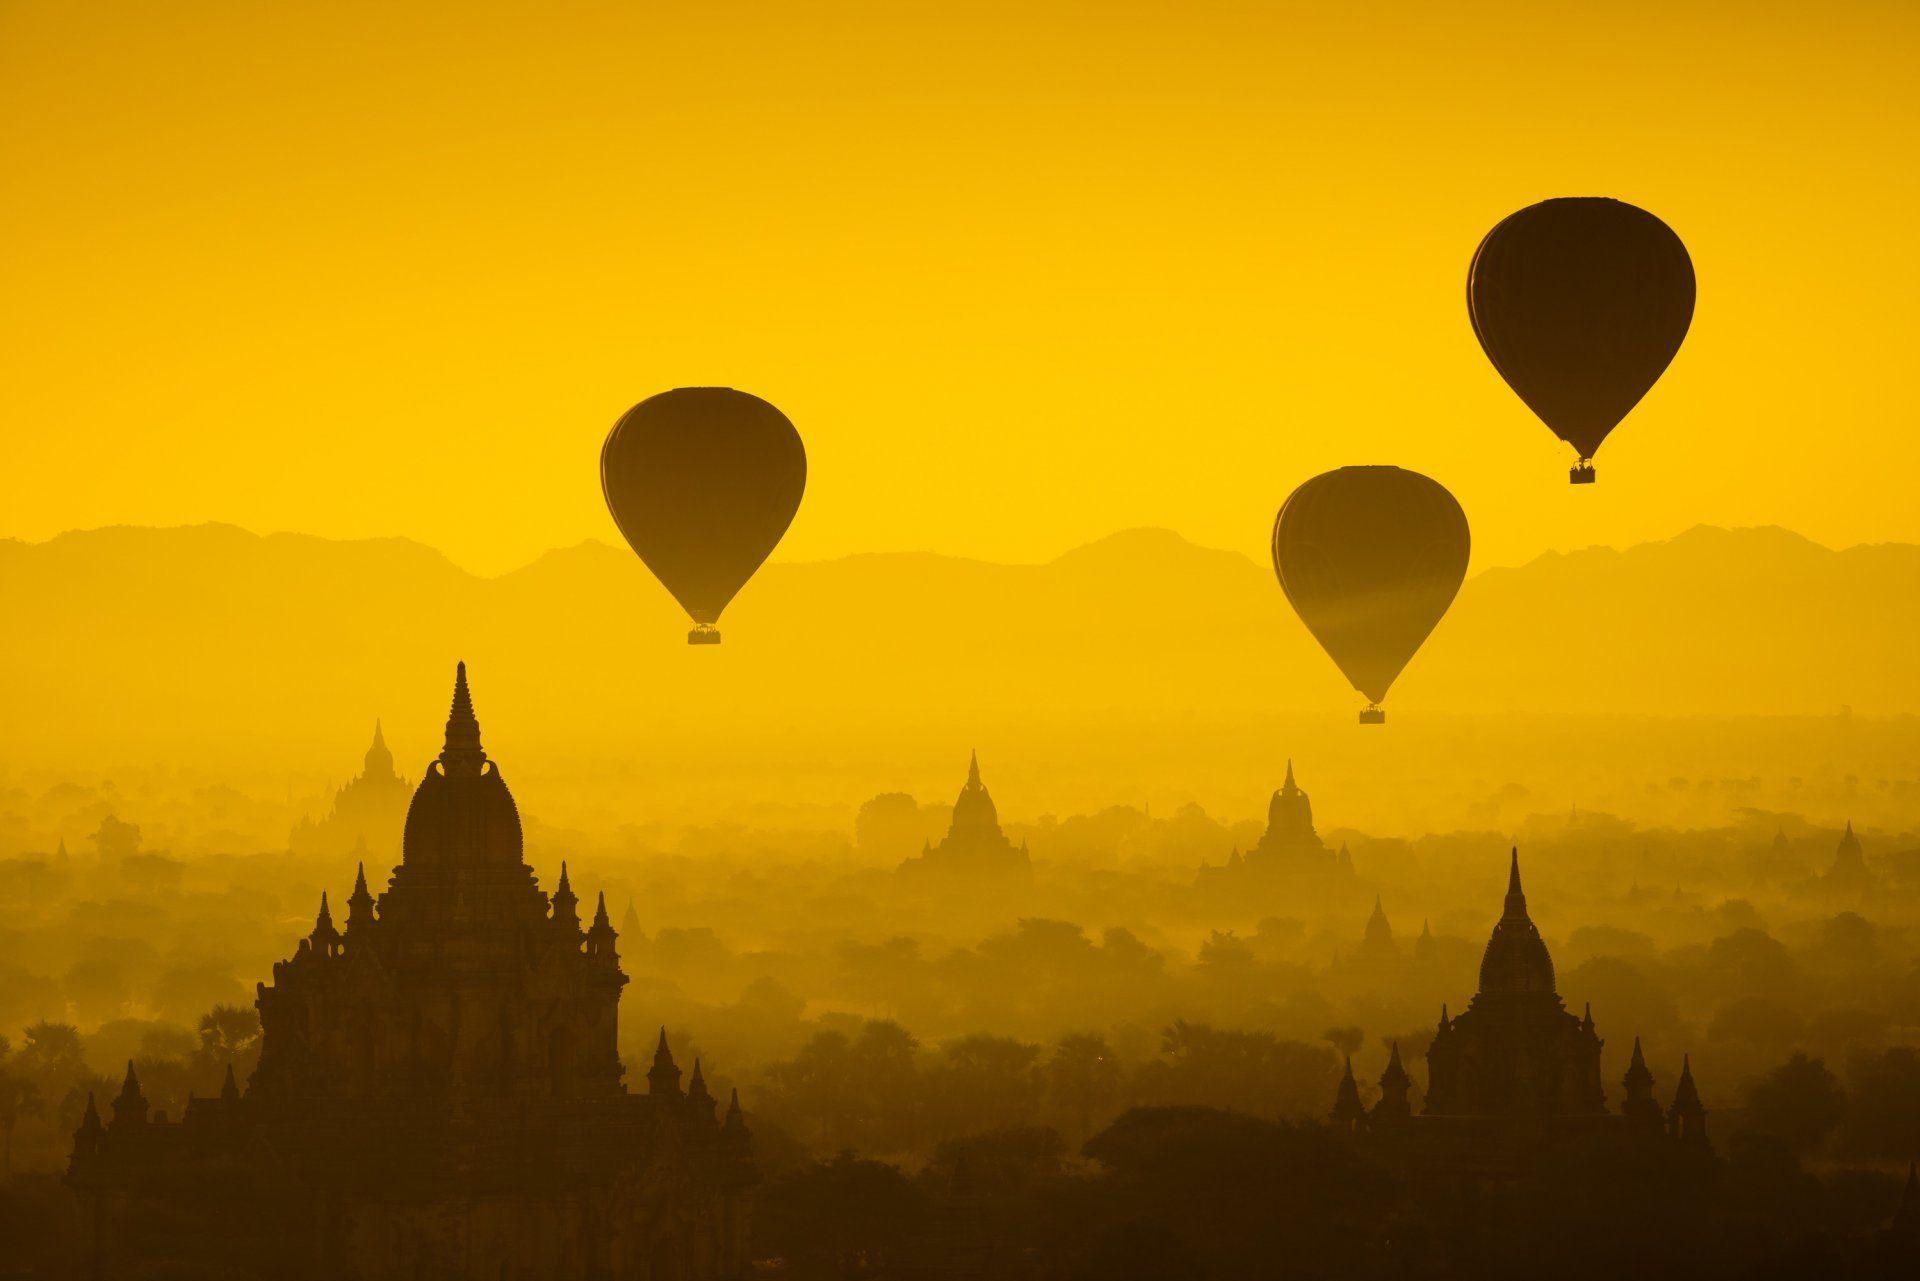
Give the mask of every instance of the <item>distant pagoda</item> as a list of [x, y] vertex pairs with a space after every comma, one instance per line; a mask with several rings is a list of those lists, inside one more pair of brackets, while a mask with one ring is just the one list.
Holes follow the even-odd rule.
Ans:
[[337, 791], [326, 814], [318, 822], [306, 817], [292, 830], [288, 846], [297, 855], [321, 857], [353, 856], [387, 858], [399, 855], [402, 826], [411, 794], [408, 780], [396, 772], [393, 757], [386, 744], [381, 723], [377, 720], [372, 741], [363, 759], [363, 770]]
[[977, 750], [971, 754], [968, 776], [955, 802], [948, 831], [939, 844], [927, 843], [920, 854], [901, 863], [897, 873], [910, 881], [999, 881], [1031, 879], [1031, 861], [1025, 841], [1016, 846], [1002, 829], [992, 797], [981, 779]]
[[1324, 862], [1329, 851], [1314, 827], [1310, 796], [1296, 784], [1293, 762], [1289, 758], [1283, 784], [1270, 797], [1267, 825], [1259, 841], [1247, 854], [1247, 860], [1255, 866], [1270, 865], [1277, 867], [1306, 863], [1317, 864]]
[[1270, 887], [1278, 883], [1316, 882], [1330, 889], [1351, 889], [1354, 878], [1351, 859], [1344, 845], [1337, 854], [1329, 849], [1315, 829], [1310, 797], [1296, 782], [1293, 760], [1288, 759], [1283, 785], [1271, 794], [1264, 831], [1256, 844], [1243, 853], [1236, 847], [1222, 866], [1203, 865], [1196, 875], [1195, 888], [1206, 896], [1237, 898], [1252, 888]]
[[1828, 870], [1821, 878], [1822, 887], [1830, 894], [1843, 897], [1857, 897], [1867, 895], [1873, 888], [1874, 878], [1865, 861], [1863, 847], [1849, 820], [1837, 845], [1833, 862]]
[[524, 860], [520, 816], [499, 768], [483, 751], [463, 664], [459, 668], [442, 752], [421, 781], [406, 815], [403, 858], [377, 900], [360, 868], [341, 930], [323, 893], [313, 930], [257, 989], [264, 1048], [244, 1095], [230, 1076], [220, 1098], [193, 1100], [177, 1122], [149, 1112], [132, 1065], [106, 1124], [92, 1104], [76, 1137], [68, 1179], [85, 1200], [96, 1276], [128, 1276], [158, 1266], [182, 1275], [384, 1278], [735, 1277], [745, 1272], [752, 1148], [736, 1095], [722, 1121], [698, 1063], [685, 1090], [662, 1032], [644, 1094], [628, 1093], [616, 1049], [622, 973], [603, 893], [586, 928], [565, 866], [550, 898]]

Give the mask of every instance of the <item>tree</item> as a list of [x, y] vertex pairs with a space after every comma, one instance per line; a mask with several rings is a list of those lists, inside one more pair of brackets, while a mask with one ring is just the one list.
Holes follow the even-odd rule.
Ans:
[[14, 1059], [17, 1070], [41, 1087], [43, 1094], [55, 1093], [49, 1087], [56, 1084], [62, 1087], [86, 1072], [82, 1042], [78, 1029], [69, 1024], [41, 1021], [24, 1028], [23, 1042]]
[[1878, 1052], [1858, 1053], [1848, 1064], [1848, 1106], [1841, 1137], [1843, 1147], [1852, 1154], [1891, 1160], [1907, 1158], [1920, 1149], [1920, 1051], [1911, 1046], [1896, 1046]]
[[928, 1074], [927, 1084], [939, 1134], [951, 1136], [1029, 1125], [1033, 1119], [1045, 1086], [1036, 1067], [1040, 1047], [1008, 1038], [978, 1033], [944, 1043], [942, 1063]]
[[35, 1083], [19, 1072], [15, 1064], [9, 1061], [10, 1047], [5, 1037], [0, 1035], [0, 1182], [11, 1178], [12, 1145], [15, 1127], [23, 1116], [44, 1111], [43, 1099]]
[[1270, 1032], [1221, 1029], [1182, 1020], [1163, 1031], [1161, 1058], [1144, 1066], [1135, 1076], [1135, 1096], [1144, 1103], [1208, 1106], [1266, 1116], [1320, 1116], [1335, 1093], [1341, 1062], [1330, 1048], [1282, 1040]]
[[223, 1082], [226, 1069], [231, 1066], [238, 1082], [248, 1079], [259, 1059], [261, 1028], [257, 1011], [247, 1006], [218, 1004], [200, 1018], [196, 1029], [199, 1043], [193, 1055], [195, 1079], [211, 1090]]
[[1783, 1065], [1768, 1073], [1752, 1086], [1747, 1099], [1747, 1126], [1754, 1131], [1777, 1139], [1798, 1157], [1804, 1157], [1822, 1145], [1844, 1116], [1847, 1102], [1834, 1075], [1821, 1060], [1796, 1051]]
[[1104, 1037], [1090, 1033], [1075, 1033], [1063, 1037], [1056, 1045], [1045, 1067], [1049, 1090], [1056, 1102], [1071, 1109], [1077, 1121], [1076, 1139], [1083, 1143], [1091, 1137], [1093, 1116], [1096, 1110], [1104, 1113], [1117, 1097], [1120, 1083], [1120, 1063]]

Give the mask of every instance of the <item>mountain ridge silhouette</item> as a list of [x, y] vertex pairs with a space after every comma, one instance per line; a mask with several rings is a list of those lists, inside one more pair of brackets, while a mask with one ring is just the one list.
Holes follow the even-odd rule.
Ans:
[[[736, 723], [743, 730], [894, 719], [1292, 712], [1348, 717], [1360, 703], [1293, 616], [1269, 570], [1242, 553], [1200, 546], [1167, 529], [1123, 530], [1035, 564], [1008, 564], [933, 553], [889, 552], [767, 564], [721, 621], [726, 644], [702, 665], [684, 644], [685, 618], [630, 552], [590, 539], [494, 577], [472, 574], [429, 546], [406, 539], [340, 540], [215, 525], [77, 530], [40, 543], [0, 540], [0, 588], [10, 605], [0, 631], [16, 743], [94, 744], [262, 733], [292, 737], [418, 703], [428, 717], [454, 658], [468, 658], [489, 701], [554, 741]], [[1701, 525], [1658, 543], [1546, 553], [1523, 565], [1479, 570], [1388, 699], [1389, 712], [1743, 714], [1909, 713], [1920, 709], [1920, 675], [1905, 654], [1900, 612], [1920, 596], [1920, 545], [1876, 543], [1835, 551], [1777, 526], [1730, 530]]]

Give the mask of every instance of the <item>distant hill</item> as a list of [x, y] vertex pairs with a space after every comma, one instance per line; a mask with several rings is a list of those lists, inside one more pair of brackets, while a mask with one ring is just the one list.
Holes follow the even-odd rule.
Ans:
[[[210, 525], [169, 529], [111, 528], [66, 534], [44, 543], [0, 542], [0, 712], [13, 758], [42, 745], [69, 753], [94, 744], [213, 744], [236, 737], [284, 742], [382, 714], [436, 719], [453, 659], [472, 661], [484, 703], [532, 738], [586, 744], [631, 733], [801, 733], [816, 723], [1029, 718], [1060, 721], [1124, 713], [1212, 714], [1358, 707], [1354, 697], [1291, 614], [1267, 567], [1157, 529], [1120, 532], [1039, 565], [1010, 565], [907, 552], [768, 566], [727, 613], [719, 650], [689, 649], [679, 611], [627, 551], [593, 542], [551, 552], [514, 573], [482, 579], [408, 540], [339, 541]], [[1832, 551], [1784, 530], [1700, 528], [1663, 543], [1555, 555], [1476, 575], [1389, 702], [1395, 709], [1688, 713], [1882, 713], [1920, 710], [1920, 673], [1909, 656], [1920, 589], [1920, 546], [1884, 545]]]

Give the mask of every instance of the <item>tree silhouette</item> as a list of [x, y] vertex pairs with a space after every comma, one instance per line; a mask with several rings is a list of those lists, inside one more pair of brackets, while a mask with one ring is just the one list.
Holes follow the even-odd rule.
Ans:
[[1090, 1033], [1076, 1033], [1061, 1037], [1044, 1067], [1049, 1090], [1056, 1102], [1072, 1110], [1076, 1123], [1075, 1140], [1083, 1144], [1091, 1135], [1092, 1118], [1096, 1110], [1104, 1111], [1117, 1098], [1121, 1077], [1120, 1063], [1104, 1037]]

